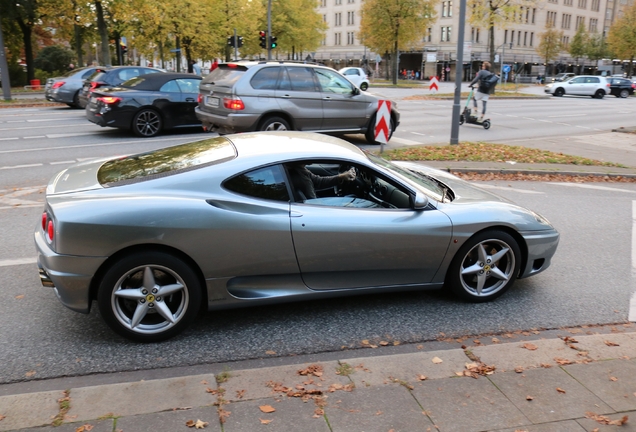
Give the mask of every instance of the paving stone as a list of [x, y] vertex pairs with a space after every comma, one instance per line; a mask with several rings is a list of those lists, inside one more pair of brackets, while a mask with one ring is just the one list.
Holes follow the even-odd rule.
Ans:
[[[237, 402], [227, 405], [226, 409], [231, 412], [223, 426], [223, 432], [243, 432], [259, 430], [266, 430], [280, 432], [331, 432], [323, 415], [313, 418], [317, 406], [312, 399], [305, 403], [299, 398], [284, 398], [270, 398], [257, 400]], [[267, 405], [273, 407], [277, 411], [270, 413], [263, 413], [259, 407]]]
[[[547, 423], [523, 426], [518, 428], [503, 429], [490, 432], [583, 432], [586, 430], [575, 420], [564, 421]], [[618, 432], [617, 430], [612, 432]]]
[[337, 392], [330, 395], [325, 409], [326, 415], [333, 432], [341, 432], [362, 431], [366, 432], [407, 431], [419, 431], [434, 430], [433, 424], [408, 390], [404, 386], [395, 384], [389, 384], [382, 386], [375, 386], [364, 388], [357, 388], [352, 392]]
[[20, 429], [20, 432], [76, 432], [82, 426], [88, 425], [93, 428], [89, 432], [113, 432], [114, 419], [105, 419], [103, 420], [99, 420], [87, 422], [78, 422], [66, 423], [57, 427], [52, 426], [24, 429]]
[[579, 351], [570, 348], [560, 339], [547, 339], [545, 340], [538, 340], [529, 342], [538, 348], [534, 350], [530, 350], [523, 347], [526, 342], [520, 341], [520, 342], [482, 346], [471, 348], [471, 351], [484, 363], [495, 366], [498, 372], [511, 371], [518, 367], [526, 369], [539, 367], [543, 364], [557, 365], [555, 357], [565, 359], [571, 361], [581, 361], [582, 357], [578, 355]]
[[621, 411], [636, 410], [636, 396], [634, 393], [636, 390], [636, 361], [626, 360], [608, 360], [585, 364], [568, 365], [562, 368], [566, 371], [592, 392], [616, 411]]
[[459, 377], [451, 379], [424, 381], [414, 387], [412, 392], [421, 406], [440, 430], [446, 432], [466, 432], [518, 427], [531, 424], [530, 420], [503, 394], [486, 378], [482, 377], [475, 379], [467, 377]]
[[612, 425], [605, 425], [594, 420], [587, 418], [577, 419], [577, 422], [588, 432], [636, 432], [636, 422], [633, 420], [636, 419], [636, 411], [629, 412], [625, 412], [605, 415], [609, 420], [618, 420], [627, 415], [630, 421], [620, 426]]
[[[231, 371], [229, 379], [220, 385], [225, 391], [223, 398], [230, 402], [272, 397], [276, 395], [271, 386], [267, 386], [267, 382], [276, 382], [293, 389], [300, 385], [309, 390], [321, 390], [326, 391], [331, 384], [340, 384], [344, 385], [351, 384], [351, 380], [345, 376], [337, 375], [336, 372], [341, 365], [336, 361], [324, 362], [308, 363], [296, 365], [246, 370]], [[311, 366], [322, 366], [322, 373], [320, 377], [313, 375], [300, 375], [298, 371], [307, 369]]]
[[[533, 423], [539, 423], [579, 418], [584, 416], [586, 411], [593, 411], [601, 413], [613, 413], [614, 410], [559, 367], [547, 369], [543, 368], [526, 370], [523, 374], [508, 372], [490, 375], [490, 379]], [[559, 392], [557, 388], [563, 389], [565, 393]], [[527, 400], [527, 396], [531, 396], [533, 400]]]
[[105, 415], [113, 414], [119, 416], [123, 416], [158, 412], [183, 407], [197, 407], [209, 405], [215, 402], [216, 398], [205, 391], [208, 386], [216, 387], [214, 375], [207, 374], [158, 380], [154, 380], [71, 389], [71, 407], [68, 413], [69, 417], [75, 418], [79, 421], [96, 419]]
[[[619, 359], [625, 357], [633, 358], [636, 357], [636, 334], [632, 333], [614, 333], [610, 334], [602, 334], [587, 336], [580, 338], [575, 338], [580, 341], [577, 345], [579, 349], [583, 350], [588, 352], [588, 357], [595, 360]], [[616, 344], [617, 346], [611, 345]]]
[[5, 417], [0, 423], [0, 431], [6, 431], [15, 429], [46, 425], [51, 424], [56, 415], [59, 413], [59, 405], [58, 400], [64, 396], [63, 391], [47, 391], [49, 392], [30, 393], [7, 396], [0, 397], [0, 413]]
[[208, 432], [221, 432], [222, 430], [218, 414], [217, 407], [201, 407], [188, 410], [179, 410], [137, 415], [124, 417], [117, 419], [116, 430], [123, 432], [157, 432], [168, 431], [172, 432], [183, 431], [191, 431], [196, 430], [192, 427], [185, 426], [189, 420], [196, 422], [198, 419], [209, 424], [203, 429]]
[[[455, 377], [457, 372], [465, 371], [465, 365], [472, 362], [461, 349], [444, 350], [363, 358], [342, 359], [339, 363], [346, 363], [354, 368], [354, 372], [349, 376], [358, 386], [367, 385], [381, 385], [389, 382], [391, 378], [411, 383], [418, 382], [418, 375], [423, 375], [430, 379], [437, 379], [451, 377]], [[433, 359], [437, 357], [443, 362], [434, 364]]]

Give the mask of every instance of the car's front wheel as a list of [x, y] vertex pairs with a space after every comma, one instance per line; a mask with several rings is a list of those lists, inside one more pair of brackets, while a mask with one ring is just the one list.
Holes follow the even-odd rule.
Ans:
[[115, 332], [129, 339], [140, 342], [158, 342], [172, 337], [183, 331], [196, 316], [201, 304], [202, 288], [197, 276], [190, 266], [182, 260], [172, 255], [162, 252], [145, 252], [126, 256], [114, 263], [106, 272], [99, 285], [98, 298], [99, 310], [105, 321]]
[[565, 93], [565, 90], [562, 88], [557, 88], [554, 92], [554, 96], [558, 97], [562, 97]]
[[605, 96], [605, 92], [604, 91], [599, 89], [599, 90], [596, 91], [593, 97], [596, 98], [601, 99]]
[[280, 117], [269, 117], [262, 121], [259, 128], [260, 131], [284, 131], [291, 130], [288, 122], [284, 119]]
[[622, 89], [620, 92], [620, 97], [623, 98], [627, 98], [629, 95], [629, 91], [625, 89]]
[[363, 82], [362, 84], [361, 82], [360, 88], [362, 91], [366, 91], [368, 89], [369, 85], [365, 82]]
[[500, 296], [510, 288], [516, 280], [519, 270], [521, 254], [518, 243], [512, 236], [505, 232], [497, 230], [488, 230], [475, 235], [466, 242], [459, 250], [452, 261], [447, 274], [447, 282], [452, 292], [463, 300], [471, 302], [484, 302], [492, 300]]
[[141, 137], [154, 137], [162, 130], [162, 119], [158, 112], [152, 109], [141, 109], [134, 117], [132, 123], [132, 129], [135, 135]]

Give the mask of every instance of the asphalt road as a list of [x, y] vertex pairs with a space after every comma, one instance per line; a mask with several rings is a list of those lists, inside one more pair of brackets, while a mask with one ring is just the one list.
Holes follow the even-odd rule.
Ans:
[[[73, 161], [143, 150], [198, 138], [204, 135], [196, 131], [159, 137], [154, 140], [136, 139], [127, 134], [83, 123], [82, 112], [63, 108], [25, 111], [0, 110], [0, 220], [5, 229], [0, 231], [0, 311], [0, 384], [23, 380], [225, 362], [255, 358], [329, 352], [360, 346], [362, 340], [414, 343], [436, 339], [441, 336], [460, 336], [508, 331], [623, 322], [627, 319], [629, 300], [633, 287], [631, 270], [633, 205], [636, 194], [636, 184], [602, 184], [570, 185], [546, 183], [513, 183], [490, 182], [483, 185], [546, 216], [562, 233], [561, 243], [551, 269], [535, 277], [519, 281], [512, 291], [493, 303], [477, 305], [460, 303], [442, 293], [430, 292], [379, 295], [209, 313], [199, 318], [191, 329], [176, 339], [160, 344], [134, 344], [120, 338], [110, 331], [100, 318], [96, 308], [87, 316], [63, 308], [50, 289], [43, 288], [38, 280], [32, 234], [41, 212], [41, 189], [51, 175]], [[395, 136], [400, 139], [411, 130], [435, 130], [438, 126], [404, 118], [404, 130]], [[585, 106], [578, 112], [587, 117], [587, 127], [597, 127], [594, 113]], [[596, 103], [592, 99], [563, 100], [566, 104]], [[606, 100], [622, 108], [635, 100]], [[401, 102], [400, 108], [410, 112], [411, 102]], [[553, 112], [544, 106], [542, 115], [549, 116]], [[548, 105], [558, 111], [565, 105]], [[615, 110], [614, 117], [621, 117], [620, 108]], [[526, 131], [526, 138], [538, 131]]]

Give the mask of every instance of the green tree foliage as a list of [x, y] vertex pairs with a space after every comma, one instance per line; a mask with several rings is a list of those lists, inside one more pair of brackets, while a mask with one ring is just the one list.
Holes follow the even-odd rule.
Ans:
[[397, 85], [396, 64], [398, 51], [418, 47], [435, 18], [434, 6], [438, 3], [433, 0], [366, 0], [361, 7], [361, 17], [359, 39], [367, 46], [377, 53], [383, 53], [388, 52], [392, 53], [393, 64], [391, 68], [393, 75], [393, 83]]
[[24, 51], [25, 60], [27, 65], [27, 80], [34, 79], [35, 73], [33, 62], [34, 53], [33, 40], [33, 36], [34, 28], [40, 17], [36, 0], [0, 0], [0, 11], [2, 11], [2, 18], [7, 19], [16, 24], [20, 31], [22, 39], [22, 47]]
[[494, 60], [497, 47], [495, 45], [495, 28], [501, 29], [512, 28], [518, 23], [526, 22], [527, 13], [531, 13], [532, 8], [536, 7], [538, 0], [468, 0], [467, 4], [468, 14], [468, 21], [474, 26], [488, 29], [489, 41], [490, 62], [494, 64]]
[[49, 46], [40, 50], [34, 61], [34, 65], [35, 67], [51, 74], [55, 73], [60, 74], [67, 72], [69, 69], [69, 65], [75, 62], [73, 52], [65, 48], [58, 46]]
[[[291, 54], [298, 53], [300, 56], [303, 52], [315, 50], [320, 44], [327, 26], [320, 14], [316, 12], [317, 0], [274, 0], [272, 3], [272, 34], [278, 38], [279, 47], [276, 52], [286, 51]], [[263, 9], [266, 14], [267, 0], [263, 0]], [[266, 27], [266, 16], [264, 16], [263, 25], [264, 30]], [[258, 37], [255, 41], [258, 47]], [[257, 36], [258, 31], [253, 35]]]
[[632, 3], [630, 6], [623, 10], [623, 14], [611, 26], [608, 34], [607, 41], [609, 48], [620, 59], [625, 60], [629, 60], [629, 68], [627, 72], [630, 77], [632, 74], [632, 69], [633, 61], [636, 56], [636, 3]]
[[544, 58], [546, 64], [550, 63], [554, 59], [558, 56], [562, 48], [563, 32], [555, 29], [555, 28], [551, 26], [538, 36], [540, 40], [536, 50], [539, 55]]
[[576, 59], [578, 64], [579, 59], [586, 56], [586, 46], [588, 42], [588, 35], [586, 31], [583, 23], [581, 23], [577, 29], [577, 31], [569, 45], [569, 52], [572, 57]]
[[588, 41], [586, 45], [585, 54], [590, 60], [595, 61], [605, 58], [612, 57], [606, 43], [605, 39], [600, 33], [594, 33], [588, 37]]

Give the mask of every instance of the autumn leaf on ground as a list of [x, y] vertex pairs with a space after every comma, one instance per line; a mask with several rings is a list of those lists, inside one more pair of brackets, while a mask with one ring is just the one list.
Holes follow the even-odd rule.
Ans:
[[276, 411], [277, 410], [270, 405], [262, 405], [264, 406], [259, 406], [259, 409], [264, 413], [271, 413]]
[[440, 364], [444, 361], [438, 357], [434, 357], [431, 361], [435, 364]]
[[379, 345], [384, 346], [388, 346], [389, 344], [389, 342], [385, 341], [381, 341], [380, 340]]
[[23, 294], [15, 296], [15, 299], [22, 299], [26, 296]]
[[272, 419], [263, 419], [259, 418], [261, 424], [265, 424], [266, 425], [272, 422], [274, 420]]
[[586, 418], [590, 418], [598, 423], [608, 425], [613, 425], [620, 426], [628, 422], [628, 418], [627, 414], [620, 419], [616, 420], [611, 420], [605, 416], [596, 414], [592, 412], [586, 412]]
[[328, 389], [328, 391], [332, 393], [338, 390], [342, 390], [344, 387], [344, 385], [337, 383], [333, 384], [331, 384]]
[[6, 418], [4, 415], [0, 415], [0, 421], [1, 421]]
[[191, 428], [193, 427], [196, 429], [203, 429], [210, 423], [202, 421], [199, 419], [195, 420], [197, 421], [192, 420], [188, 420], [185, 424], [186, 426]]
[[566, 336], [561, 339], [566, 343], [578, 343], [578, 340], [575, 339], [571, 337], [567, 336]]
[[36, 373], [36, 371], [32, 370], [33, 371], [29, 371], [25, 373], [26, 378], [27, 377], [31, 377], [35, 375]]
[[314, 412], [313, 418], [319, 418], [323, 416], [324, 416], [324, 410], [320, 408], [316, 408]]
[[607, 340], [603, 342], [608, 346], [620, 346], [619, 344], [609, 341], [608, 342]]
[[218, 390], [207, 387], [206, 390], [206, 392], [211, 394], [216, 395], [218, 392]]
[[76, 431], [74, 432], [88, 432], [92, 430], [94, 426], [90, 425], [91, 424], [87, 424], [80, 426], [74, 430]]
[[276, 355], [276, 352], [272, 350], [267, 350], [265, 353], [268, 355]]
[[514, 371], [517, 373], [522, 373], [524, 372], [524, 368], [519, 366], [517, 367], [515, 367]]
[[218, 411], [219, 419], [222, 424], [224, 424], [229, 416], [230, 416], [231, 412], [223, 409], [224, 408], [219, 408]]
[[527, 342], [520, 346], [523, 348], [530, 350], [537, 350], [538, 348], [537, 346], [531, 343]]
[[563, 389], [558, 387], [556, 389], [557, 392], [565, 394], [567, 392]]
[[491, 339], [492, 343], [495, 343], [496, 344], [500, 342], [501, 341], [497, 338], [492, 337], [494, 338]]
[[558, 357], [555, 357], [554, 359], [557, 364], [562, 365], [569, 365], [574, 363], [574, 362], [567, 359], [562, 358]]
[[317, 377], [321, 377], [323, 374], [323, 367], [320, 365], [311, 365], [304, 369], [298, 370], [297, 373], [304, 376], [308, 375], [312, 375]]
[[422, 374], [418, 374], [417, 377], [417, 378], [419, 381], [423, 381], [427, 379], [427, 376], [426, 376]]
[[612, 376], [612, 377], [609, 378], [609, 380], [614, 382], [618, 381], [618, 378]]
[[236, 395], [238, 399], [242, 399], [243, 398], [246, 391], [246, 390], [242, 389], [244, 390], [238, 390], [236, 391]]
[[529, 395], [527, 397], [526, 395], [526, 400], [531, 401], [535, 398], [534, 397]]

